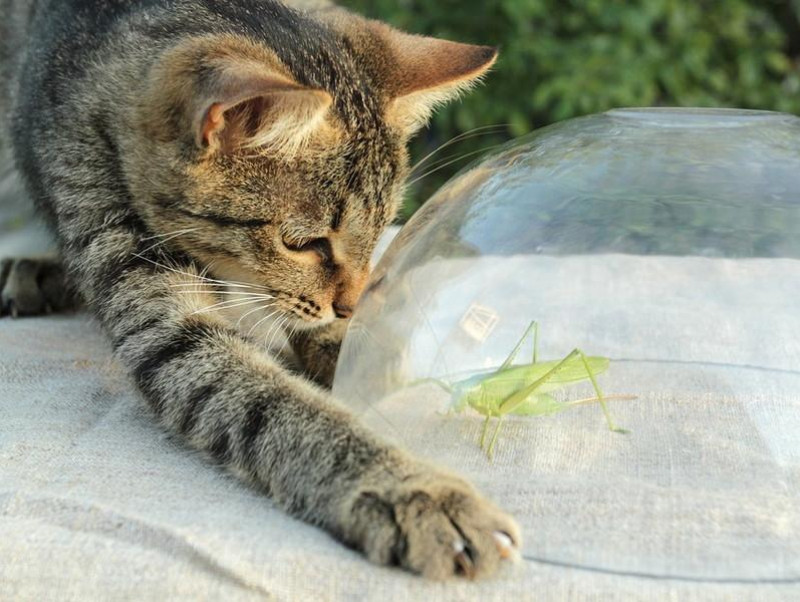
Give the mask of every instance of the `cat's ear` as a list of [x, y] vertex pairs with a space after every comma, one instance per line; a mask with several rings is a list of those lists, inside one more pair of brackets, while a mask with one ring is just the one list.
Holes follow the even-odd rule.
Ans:
[[210, 152], [230, 152], [238, 149], [259, 147], [280, 153], [294, 153], [325, 125], [332, 98], [326, 91], [306, 87], [295, 80], [272, 52], [264, 48], [230, 36], [191, 40], [172, 49], [153, 68], [140, 110], [145, 131], [150, 138], [164, 142], [190, 138], [199, 147]]
[[385, 75], [390, 99], [387, 109], [387, 120], [411, 133], [425, 125], [435, 107], [451, 100], [480, 81], [496, 61], [499, 52], [495, 47], [464, 44], [439, 39], [408, 34], [379, 23], [374, 23], [373, 28], [388, 50], [391, 58], [391, 73]]
[[256, 147], [267, 148], [282, 153], [294, 153], [322, 126], [333, 99], [326, 91], [307, 88], [280, 74], [272, 72], [265, 66], [232, 61], [227, 65], [217, 65], [211, 82], [197, 99], [194, 126], [198, 146], [225, 151]]

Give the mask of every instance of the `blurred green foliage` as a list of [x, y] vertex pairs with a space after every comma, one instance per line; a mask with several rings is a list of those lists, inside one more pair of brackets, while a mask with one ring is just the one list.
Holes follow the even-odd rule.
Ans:
[[[466, 42], [500, 45], [501, 57], [485, 85], [437, 114], [428, 130], [417, 139], [411, 152], [418, 159], [456, 135], [485, 125], [502, 124], [501, 128], [454, 144], [414, 175], [421, 175], [438, 167], [442, 168], [412, 185], [404, 216], [410, 215], [454, 171], [492, 145], [552, 122], [623, 106], [688, 106], [756, 108], [800, 113], [800, 0], [342, 0], [341, 4], [367, 16], [384, 20], [404, 30]], [[461, 155], [468, 156], [450, 165], [443, 165]]]

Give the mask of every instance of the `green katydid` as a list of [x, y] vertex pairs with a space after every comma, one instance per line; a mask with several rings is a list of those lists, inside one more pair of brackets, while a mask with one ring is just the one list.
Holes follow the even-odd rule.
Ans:
[[[589, 357], [577, 348], [560, 360], [538, 361], [538, 346], [539, 332], [538, 323], [534, 321], [529, 326], [508, 357], [499, 368], [481, 372], [459, 381], [448, 383], [435, 379], [431, 380], [451, 393], [453, 411], [460, 412], [469, 407], [485, 416], [480, 439], [480, 448], [491, 458], [505, 415], [532, 416], [542, 416], [554, 414], [579, 405], [596, 402], [600, 403], [610, 430], [617, 432], [627, 432], [614, 424], [606, 404], [607, 399], [597, 383], [596, 376], [608, 370], [610, 359], [603, 357]], [[560, 402], [550, 395], [552, 391], [587, 380], [591, 383], [597, 397], [568, 402]], [[529, 336], [533, 336], [533, 356], [531, 364], [512, 365]], [[498, 419], [488, 447], [486, 441], [492, 417]]]

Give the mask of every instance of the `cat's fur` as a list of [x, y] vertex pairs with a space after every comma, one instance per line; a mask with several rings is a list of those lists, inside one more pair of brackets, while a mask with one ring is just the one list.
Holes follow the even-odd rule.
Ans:
[[[57, 235], [64, 268], [75, 292], [102, 323], [150, 407], [167, 428], [246, 479], [259, 485], [285, 510], [323, 528], [379, 563], [396, 565], [435, 578], [490, 575], [520, 542], [516, 525], [461, 480], [418, 461], [367, 432], [321, 388], [289, 370], [264, 351], [262, 337], [284, 328], [307, 375], [329, 384], [345, 322], [362, 291], [375, 241], [395, 214], [407, 169], [406, 142], [434, 106], [480, 76], [494, 62], [495, 50], [409, 36], [317, 1], [295, 2], [292, 8], [270, 0], [0, 0], [0, 113], [11, 118], [4, 133], [30, 195]], [[65, 301], [52, 291], [58, 267], [7, 260], [0, 271], [3, 304], [14, 312], [33, 313]], [[19, 291], [27, 292], [39, 304], [33, 307]]]

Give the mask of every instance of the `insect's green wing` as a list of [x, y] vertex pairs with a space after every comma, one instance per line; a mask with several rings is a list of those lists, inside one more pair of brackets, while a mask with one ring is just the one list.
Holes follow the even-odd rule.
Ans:
[[542, 394], [533, 394], [509, 414], [523, 416], [546, 416], [555, 414], [565, 410], [569, 407], [563, 403], [559, 402], [549, 394], [544, 393]]
[[[477, 374], [453, 384], [456, 411], [461, 411], [468, 406], [485, 416], [501, 416], [500, 407], [509, 397], [543, 377], [563, 360], [556, 360], [512, 366], [499, 371]], [[546, 394], [570, 384], [589, 380], [589, 376], [581, 359], [577, 357], [566, 362], [543, 383], [521, 404], [510, 413], [521, 415], [547, 415], [562, 411], [565, 407]], [[602, 357], [588, 357], [587, 362], [594, 375], [607, 371], [610, 359]]]
[[499, 374], [483, 379], [478, 385], [473, 388], [467, 396], [468, 404], [476, 411], [485, 416], [500, 416], [499, 412], [500, 404], [509, 396], [518, 390], [520, 385], [516, 381], [498, 378]]
[[[492, 381], [497, 388], [503, 387], [512, 392], [518, 391], [524, 387], [539, 380], [555, 367], [562, 360], [555, 360], [529, 364], [517, 365], [500, 372], [487, 376], [483, 382]], [[559, 389], [568, 384], [589, 380], [589, 376], [583, 363], [579, 356], [575, 358], [563, 364], [559, 370], [552, 374], [537, 392], [545, 392]], [[595, 376], [609, 370], [610, 360], [604, 357], [586, 357], [590, 369]]]
[[[543, 416], [555, 414], [570, 408], [565, 404], [558, 401], [546, 392], [559, 389], [566, 385], [590, 379], [585, 366], [580, 358], [565, 363], [560, 370], [555, 373], [521, 404], [510, 413], [515, 415], [528, 416]], [[610, 362], [608, 358], [600, 357], [589, 357], [587, 361], [589, 368], [595, 375], [603, 372], [608, 369]], [[548, 370], [553, 368], [559, 362], [543, 362], [535, 366], [546, 366], [545, 372], [535, 374], [539, 378]]]

